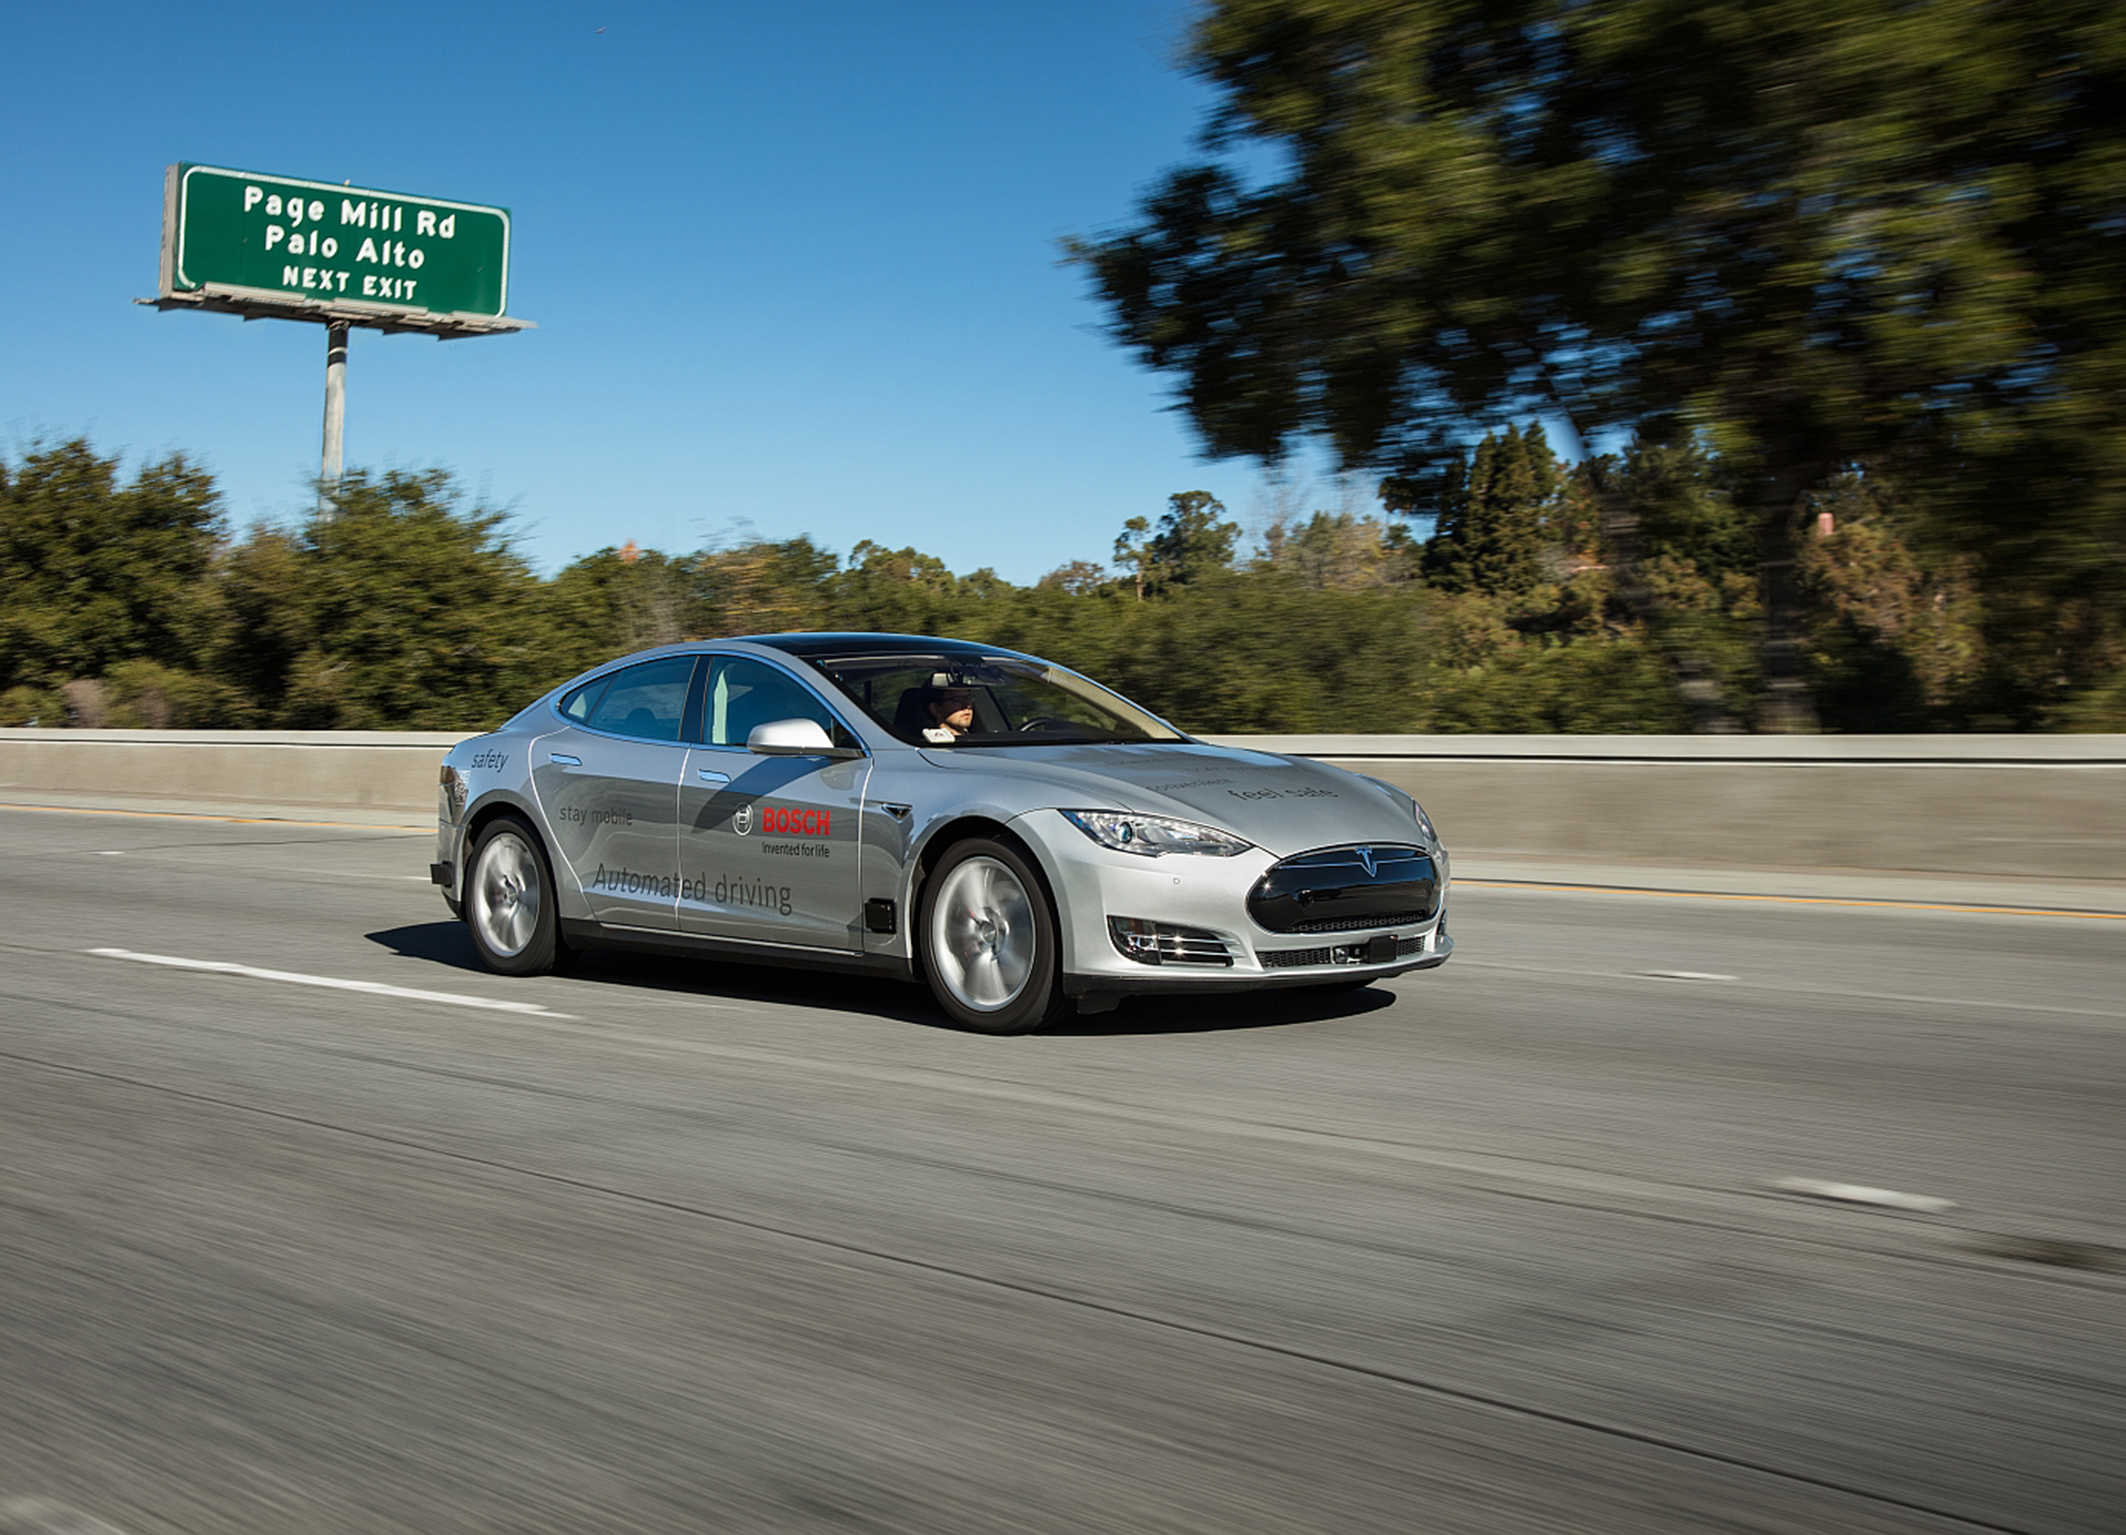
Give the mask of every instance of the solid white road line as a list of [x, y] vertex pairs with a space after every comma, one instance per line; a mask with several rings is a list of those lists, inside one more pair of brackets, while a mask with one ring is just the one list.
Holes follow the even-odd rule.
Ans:
[[554, 1018], [571, 1018], [538, 1004], [395, 986], [389, 984], [266, 969], [230, 962], [212, 961], [141, 953], [115, 948], [98, 948], [85, 951], [97, 956], [189, 970], [235, 975], [249, 978], [481, 1009]]
[[19, 1531], [24, 1535], [124, 1535], [117, 1527], [61, 1503], [41, 1498], [19, 1498], [0, 1503], [0, 1530]]
[[1695, 981], [1728, 982], [1738, 980], [1736, 976], [1723, 974], [1678, 970], [1655, 970], [1637, 973], [1645, 977]]
[[1791, 1177], [1773, 1180], [1770, 1185], [1775, 1190], [1814, 1198], [1932, 1214], [1945, 1213], [1956, 1208], [1952, 1201], [1943, 1198], [1905, 1193], [1893, 1190], [1812, 1179]]

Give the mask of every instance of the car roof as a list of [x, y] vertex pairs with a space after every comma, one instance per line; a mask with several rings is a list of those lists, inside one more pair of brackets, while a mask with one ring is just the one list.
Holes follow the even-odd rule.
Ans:
[[872, 654], [900, 654], [912, 651], [929, 654], [1016, 654], [997, 647], [964, 640], [912, 635], [863, 632], [815, 632], [735, 637], [806, 659], [823, 655], [852, 656]]

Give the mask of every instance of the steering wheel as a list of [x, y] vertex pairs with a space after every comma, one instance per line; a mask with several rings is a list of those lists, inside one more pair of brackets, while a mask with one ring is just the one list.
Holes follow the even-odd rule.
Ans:
[[1075, 732], [1085, 730], [1084, 726], [1079, 722], [1055, 716], [1036, 716], [1023, 721], [1018, 728], [1023, 733], [1033, 733], [1058, 730]]

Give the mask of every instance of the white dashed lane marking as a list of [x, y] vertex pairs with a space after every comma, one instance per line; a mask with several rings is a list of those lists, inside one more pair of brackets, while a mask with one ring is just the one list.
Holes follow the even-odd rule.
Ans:
[[1738, 980], [1737, 976], [1724, 974], [1678, 970], [1653, 970], [1636, 973], [1644, 977], [1707, 982], [1730, 982]]
[[552, 1018], [571, 1018], [535, 1003], [395, 986], [384, 983], [272, 970], [235, 963], [141, 953], [115, 948], [98, 948], [85, 951], [96, 956], [181, 969], [418, 1001]]
[[1790, 1177], [1773, 1180], [1769, 1186], [1776, 1191], [1838, 1202], [1933, 1214], [1945, 1213], [1956, 1208], [1952, 1201], [1942, 1198], [1860, 1185], [1804, 1178]]

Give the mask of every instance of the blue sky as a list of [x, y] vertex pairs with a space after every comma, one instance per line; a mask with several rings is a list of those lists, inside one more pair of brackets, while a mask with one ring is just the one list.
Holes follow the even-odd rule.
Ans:
[[80, 434], [129, 462], [182, 448], [217, 474], [235, 524], [299, 514], [319, 458], [323, 327], [133, 307], [155, 288], [163, 168], [178, 159], [510, 207], [514, 222], [510, 309], [539, 330], [454, 343], [355, 331], [347, 390], [349, 466], [451, 469], [469, 491], [515, 511], [520, 545], [542, 570], [627, 539], [676, 551], [741, 537], [809, 535], [840, 554], [865, 537], [1026, 582], [1072, 558], [1105, 559], [1125, 518], [1157, 515], [1171, 492], [1208, 488], [1245, 520], [1261, 520], [1279, 501], [1255, 465], [1204, 462], [1158, 380], [1104, 338], [1081, 276], [1057, 265], [1057, 240], [1122, 223], [1143, 186], [1189, 152], [1208, 94], [1173, 68], [1190, 10], [1186, 0], [776, 5], [559, 0], [554, 3], [156, 6], [83, 3], [10, 7], [0, 273], [0, 451]]

